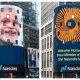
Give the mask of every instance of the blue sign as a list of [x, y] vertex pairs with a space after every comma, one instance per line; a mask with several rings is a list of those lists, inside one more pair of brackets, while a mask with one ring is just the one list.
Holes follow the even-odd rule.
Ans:
[[79, 10], [80, 12], [79, 6], [71, 5], [63, 5], [58, 7], [53, 11], [55, 12], [54, 21], [54, 36], [55, 34], [54, 41], [54, 50], [53, 48], [54, 52], [54, 72], [63, 72], [72, 71], [72, 72], [76, 71], [76, 72], [80, 71], [80, 26], [78, 24], [80, 20], [80, 16], [79, 19], [77, 16], [76, 18], [76, 14], [78, 17], [80, 14]]
[[0, 46], [0, 65], [12, 65], [10, 64], [15, 65], [23, 65], [24, 63], [24, 48], [19, 46], [8, 46], [4, 45], [6, 46]]

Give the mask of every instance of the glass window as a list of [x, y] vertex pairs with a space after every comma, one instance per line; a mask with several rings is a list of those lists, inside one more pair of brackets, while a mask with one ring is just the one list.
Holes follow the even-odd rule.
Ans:
[[50, 71], [50, 78], [52, 78], [52, 71]]
[[19, 13], [19, 10], [17, 10], [17, 13]]
[[42, 51], [44, 48], [44, 39], [42, 39]]
[[47, 49], [49, 49], [49, 35], [47, 38]]
[[47, 68], [49, 68], [49, 52], [47, 52]]
[[44, 74], [42, 70], [42, 77], [44, 76], [43, 73]]
[[43, 55], [45, 53], [42, 53], [42, 69], [43, 67], [43, 63], [44, 65], [43, 60], [44, 60]]
[[45, 27], [45, 35], [51, 32], [52, 30], [52, 28], [51, 23], [46, 26]]
[[52, 51], [50, 51], [50, 68], [52, 68], [52, 57], [53, 59], [52, 55]]
[[46, 51], [44, 54], [44, 68], [46, 68]]
[[9, 12], [12, 12], [12, 8], [9, 8]]
[[44, 49], [46, 49], [46, 37], [44, 40]]
[[4, 8], [1, 8], [1, 12], [5, 11], [4, 10]]
[[46, 12], [43, 16], [44, 23], [45, 22], [49, 21], [48, 20], [48, 13]]
[[46, 71], [44, 71], [44, 77], [46, 77]]
[[65, 2], [59, 2], [59, 5], [64, 5]]
[[49, 78], [49, 71], [47, 71], [47, 78]]
[[52, 35], [50, 35], [50, 48], [52, 48]]
[[41, 31], [41, 37], [45, 36], [44, 35], [44, 28], [42, 28]]
[[39, 59], [39, 53], [38, 51], [37, 55], [38, 61]]

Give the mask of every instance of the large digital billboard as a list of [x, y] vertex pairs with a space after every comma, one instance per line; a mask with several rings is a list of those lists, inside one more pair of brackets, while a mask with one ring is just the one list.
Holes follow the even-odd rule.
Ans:
[[23, 22], [22, 9], [16, 6], [10, 5], [0, 5], [0, 40], [6, 43], [14, 45], [23, 46]]
[[0, 65], [24, 65], [24, 55], [23, 40], [23, 22], [22, 9], [16, 6], [12, 5], [0, 5]]
[[67, 72], [80, 72], [80, 6], [72, 5], [64, 5], [60, 6], [59, 5], [56, 9], [55, 7], [54, 13], [55, 11], [54, 22], [54, 30], [53, 34], [54, 36], [53, 40], [54, 42], [54, 46], [53, 51], [54, 51], [53, 55], [54, 53], [54, 72], [62, 72], [60, 73]]

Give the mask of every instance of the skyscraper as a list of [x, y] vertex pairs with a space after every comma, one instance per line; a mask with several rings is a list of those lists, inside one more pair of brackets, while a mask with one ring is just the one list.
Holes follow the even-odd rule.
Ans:
[[53, 58], [53, 49], [52, 51], [53, 47], [52, 35], [53, 37], [52, 33], [53, 35], [52, 31], [53, 21], [53, 14], [54, 16], [53, 10], [54, 10], [57, 5], [58, 7], [58, 3], [57, 2], [53, 3], [55, 2], [42, 2], [41, 5], [41, 29], [40, 27], [41, 31], [41, 38], [40, 36], [41, 40], [41, 45], [40, 43], [41, 47], [41, 61], [42, 59], [41, 63], [42, 62], [41, 66], [42, 64], [41, 71], [41, 76], [44, 78], [52, 78], [53, 76], [53, 63], [54, 65]]

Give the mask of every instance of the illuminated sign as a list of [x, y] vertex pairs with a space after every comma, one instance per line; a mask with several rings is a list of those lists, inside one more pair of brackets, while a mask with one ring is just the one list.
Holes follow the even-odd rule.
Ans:
[[76, 70], [76, 72], [80, 71], [80, 8], [79, 6], [71, 5], [63, 5], [58, 7], [53, 11], [55, 11], [54, 22], [54, 50], [53, 48], [54, 52], [54, 72], [64, 72], [71, 71], [75, 72]]
[[[0, 15], [0, 65], [11, 65], [9, 64], [16, 65], [23, 65], [24, 63], [24, 54], [23, 39], [23, 21], [22, 17], [23, 19], [22, 13], [22, 9], [16, 6], [12, 5], [0, 5], [0, 10], [1, 8]], [[10, 70], [15, 68], [12, 67], [7, 67], [9, 68], [4, 67], [3, 69], [6, 70]], [[17, 13], [18, 10], [20, 13]]]
[[[22, 9], [16, 6], [10, 5], [0, 5], [0, 9], [4, 8], [3, 9], [3, 12], [0, 12], [1, 17], [0, 18], [0, 41], [1, 39], [4, 43], [5, 42], [9, 44], [10, 43], [14, 45], [17, 44], [15, 45], [23, 46], [22, 41], [23, 43], [23, 21], [20, 20], [23, 18], [22, 15]], [[17, 10], [21, 11], [19, 12], [21, 13], [17, 13]], [[11, 7], [11, 12], [10, 10]]]
[[9, 67], [0, 65], [0, 71], [17, 71], [17, 67], [12, 67], [14, 66]]
[[66, 65], [64, 66], [62, 66], [60, 70], [60, 72], [64, 72], [71, 71], [69, 72], [73, 71], [71, 72], [75, 71], [73, 72], [80, 71], [80, 67], [77, 66], [77, 67], [74, 66], [70, 67]]
[[39, 50], [34, 48], [28, 48], [28, 67], [31, 68], [35, 68], [39, 67]]

